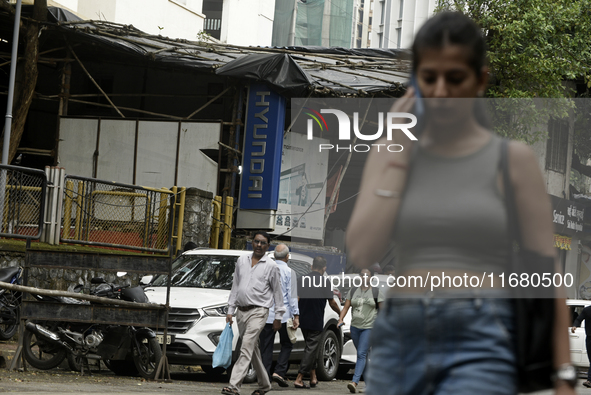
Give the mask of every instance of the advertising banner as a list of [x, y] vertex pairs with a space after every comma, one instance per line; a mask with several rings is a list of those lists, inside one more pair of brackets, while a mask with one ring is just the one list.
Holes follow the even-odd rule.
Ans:
[[283, 151], [280, 178], [279, 198], [276, 216], [275, 230], [272, 234], [285, 234], [289, 236], [310, 239], [322, 239], [323, 235], [324, 215], [326, 192], [326, 183], [328, 160], [328, 151], [319, 152], [317, 148], [318, 140], [314, 141], [307, 140], [306, 135], [290, 132], [285, 138], [283, 145]]

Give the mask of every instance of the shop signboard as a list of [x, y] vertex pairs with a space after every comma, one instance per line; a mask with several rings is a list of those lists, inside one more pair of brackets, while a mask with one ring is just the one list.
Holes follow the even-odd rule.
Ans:
[[240, 208], [250, 210], [277, 210], [280, 168], [286, 107], [285, 99], [262, 84], [253, 83], [250, 87], [248, 99], [244, 142], [240, 197]]
[[574, 236], [582, 232], [583, 232], [584, 222], [584, 206], [569, 200], [550, 195], [552, 204], [552, 215], [554, 226], [554, 231], [560, 235]]

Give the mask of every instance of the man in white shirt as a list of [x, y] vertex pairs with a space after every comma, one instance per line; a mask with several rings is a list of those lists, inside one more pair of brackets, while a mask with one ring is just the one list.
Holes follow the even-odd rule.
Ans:
[[280, 270], [273, 260], [265, 255], [269, 247], [270, 237], [266, 232], [259, 231], [254, 233], [253, 242], [253, 254], [241, 256], [237, 261], [233, 278], [233, 283], [228, 303], [228, 312], [226, 321], [232, 324], [234, 314], [235, 314], [242, 343], [239, 356], [233, 367], [228, 387], [223, 388], [221, 392], [226, 395], [238, 395], [244, 378], [251, 363], [256, 371], [259, 387], [253, 394], [262, 395], [272, 389], [269, 378], [262, 361], [259, 346], [259, 336], [267, 320], [270, 308], [275, 305], [275, 315], [273, 323], [273, 330], [278, 331], [281, 326], [281, 320], [285, 310], [280, 282]]
[[289, 366], [289, 359], [293, 346], [291, 341], [287, 332], [287, 323], [288, 319], [293, 318], [293, 326], [296, 330], [299, 325], [299, 315], [297, 289], [297, 278], [296, 274], [287, 264], [289, 257], [289, 248], [284, 244], [280, 244], [275, 247], [274, 256], [281, 275], [281, 284], [283, 295], [283, 301], [287, 312], [283, 315], [281, 329], [279, 329], [281, 349], [273, 375], [271, 377], [271, 371], [273, 356], [273, 349], [275, 336], [275, 332], [272, 327], [273, 319], [272, 315], [273, 307], [269, 310], [269, 316], [260, 336], [260, 348], [263, 363], [270, 378], [282, 387], [288, 387], [288, 382], [286, 377]]

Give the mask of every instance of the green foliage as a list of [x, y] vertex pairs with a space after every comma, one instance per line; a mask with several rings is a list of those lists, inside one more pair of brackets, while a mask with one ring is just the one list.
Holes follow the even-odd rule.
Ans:
[[[564, 81], [583, 81], [591, 89], [591, 72], [588, 66], [591, 62], [591, 0], [439, 0], [436, 11], [449, 10], [461, 11], [473, 19], [482, 27], [488, 46], [488, 57], [491, 76], [491, 83], [486, 93], [486, 97], [497, 98], [525, 99], [534, 98], [566, 98], [573, 97], [575, 92], [565, 87]], [[565, 116], [576, 106], [572, 100], [559, 101], [548, 108], [531, 111], [527, 110], [531, 105], [528, 100], [518, 100], [519, 105], [523, 107], [527, 116], [519, 121], [504, 124], [499, 128], [498, 133], [532, 143], [546, 136], [542, 133], [531, 133], [534, 124], [545, 123], [550, 116], [560, 118]]]
[[577, 155], [584, 164], [587, 159], [591, 157], [591, 95], [587, 91], [582, 97], [575, 100], [576, 110], [574, 124], [574, 155]]
[[202, 30], [203, 31], [198, 32], [196, 36], [197, 37], [197, 41], [201, 43], [206, 43], [208, 42], [211, 35], [210, 35], [206, 32]]
[[570, 185], [574, 186], [580, 193], [585, 193], [588, 191], [589, 187], [588, 182], [589, 178], [584, 176], [580, 174], [577, 170], [571, 169], [570, 178]]

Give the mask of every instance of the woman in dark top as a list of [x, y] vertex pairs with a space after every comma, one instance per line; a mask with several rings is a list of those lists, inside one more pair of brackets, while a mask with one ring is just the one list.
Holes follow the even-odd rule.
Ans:
[[[422, 133], [417, 141], [412, 141], [400, 131], [393, 131], [393, 141], [404, 146], [403, 152], [372, 151], [366, 163], [359, 194], [347, 231], [347, 246], [350, 259], [359, 267], [368, 267], [380, 258], [393, 237], [399, 248], [395, 276], [470, 276], [507, 271], [508, 253], [507, 225], [499, 166], [501, 139], [493, 135], [475, 116], [475, 100], [457, 99], [482, 97], [488, 83], [488, 70], [485, 64], [485, 45], [480, 29], [468, 18], [461, 13], [444, 12], [427, 21], [417, 34], [413, 47], [413, 72], [426, 109]], [[517, 377], [514, 344], [514, 313], [511, 301], [503, 298], [506, 291], [497, 285], [481, 291], [498, 298], [475, 296], [474, 289], [448, 287], [438, 290], [434, 297], [413, 289], [400, 290], [397, 298], [390, 294], [373, 327], [371, 336], [372, 356], [367, 369], [367, 394], [517, 394]], [[509, 173], [513, 187], [521, 230], [522, 246], [543, 256], [555, 258], [550, 203], [536, 156], [527, 145], [511, 141], [508, 145]], [[568, 337], [564, 330], [569, 324], [564, 298], [556, 298], [553, 350], [555, 368], [570, 369]], [[415, 89], [411, 87], [390, 112], [413, 112]], [[556, 393], [574, 394], [571, 381], [555, 380]], [[392, 144], [385, 139], [377, 143]]]

